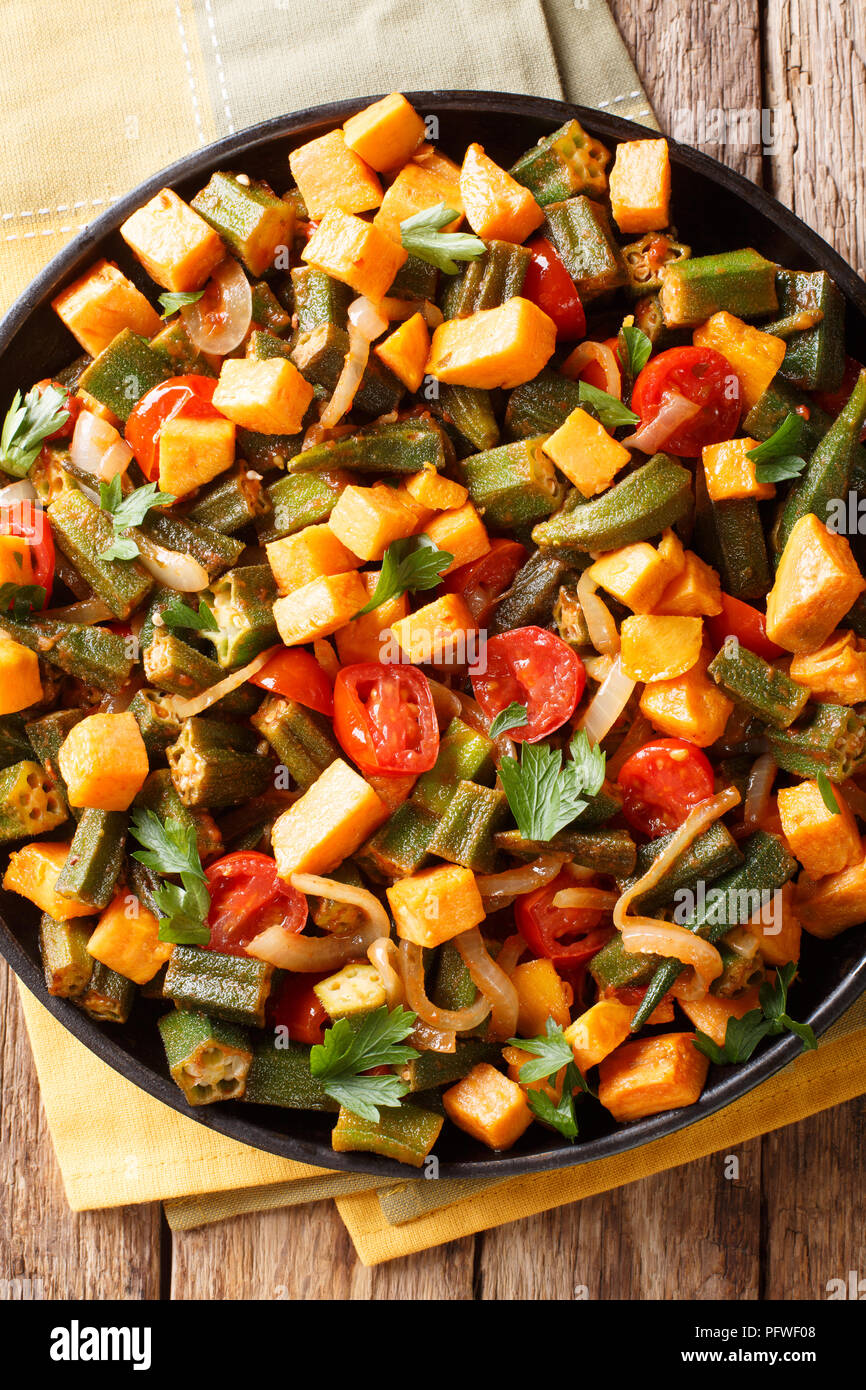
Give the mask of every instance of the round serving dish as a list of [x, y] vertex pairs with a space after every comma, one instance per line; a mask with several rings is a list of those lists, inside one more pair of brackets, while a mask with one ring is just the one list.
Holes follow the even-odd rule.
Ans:
[[[279, 191], [289, 185], [288, 151], [337, 126], [374, 97], [321, 106], [268, 121], [202, 148], [149, 178], [92, 223], [48, 264], [0, 322], [0, 400], [10, 402], [15, 391], [57, 371], [78, 353], [77, 346], [51, 308], [51, 299], [100, 255], [112, 259], [150, 295], [154, 290], [117, 231], [123, 220], [167, 184], [189, 199], [218, 168], [228, 165], [271, 181]], [[331, 1116], [230, 1102], [191, 1110], [168, 1074], [152, 1007], [140, 1001], [126, 1026], [98, 1025], [68, 1001], [48, 995], [39, 962], [36, 912], [18, 896], [0, 891], [0, 951], [27, 987], [72, 1034], [102, 1060], [152, 1096], [198, 1122], [246, 1144], [292, 1159], [331, 1168], [392, 1177], [411, 1174], [402, 1164], [373, 1155], [334, 1153], [330, 1146]], [[862, 359], [866, 353], [866, 285], [829, 245], [772, 197], [717, 161], [672, 141], [673, 203], [679, 236], [705, 253], [748, 244], [793, 269], [825, 269], [847, 298], [849, 351]], [[788, 1035], [769, 1041], [745, 1065], [711, 1069], [703, 1095], [695, 1105], [618, 1127], [599, 1106], [580, 1107], [581, 1138], [572, 1146], [540, 1126], [532, 1126], [512, 1150], [497, 1156], [454, 1127], [447, 1127], [437, 1147], [440, 1177], [506, 1177], [605, 1158], [670, 1134], [730, 1104], [788, 1063], [802, 1050], [798, 1038]], [[458, 160], [469, 141], [478, 140], [496, 161], [508, 166], [532, 143], [573, 116], [606, 144], [656, 133], [617, 117], [555, 101], [502, 93], [433, 91], [406, 94], [421, 113], [439, 118], [438, 145]], [[821, 1034], [866, 988], [866, 927], [866, 923], [824, 943], [804, 936], [804, 970], [795, 992], [794, 1013]]]

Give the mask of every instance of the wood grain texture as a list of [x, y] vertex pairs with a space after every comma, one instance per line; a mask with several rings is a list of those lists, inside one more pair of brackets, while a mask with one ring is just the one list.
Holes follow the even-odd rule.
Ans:
[[0, 1094], [3, 1098], [2, 1133], [0, 1137], [0, 1170], [3, 1174], [5, 1217], [0, 1233], [0, 1298], [26, 1298], [147, 1299], [160, 1297], [160, 1209], [159, 1204], [76, 1214], [68, 1208], [45, 1119], [13, 973], [4, 965], [0, 973], [0, 1017], [2, 1021], [2, 1045], [0, 1049]]
[[480, 1241], [478, 1290], [484, 1299], [756, 1299], [760, 1283], [761, 1142], [756, 1141], [590, 1199], [485, 1233]]
[[676, 0], [609, 0], [611, 9], [638, 70], [663, 132], [696, 146], [760, 183], [762, 176], [762, 153], [756, 125], [762, 106], [760, 38], [760, 0], [697, 0], [697, 4]]
[[862, 275], [866, 275], [866, 8], [861, 0], [767, 0], [763, 39], [765, 69], [765, 104], [772, 115], [773, 141], [765, 164], [770, 190], [836, 247]]

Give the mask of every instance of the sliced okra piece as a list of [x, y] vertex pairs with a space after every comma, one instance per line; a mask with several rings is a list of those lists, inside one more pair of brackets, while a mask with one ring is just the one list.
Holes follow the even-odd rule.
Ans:
[[567, 200], [551, 203], [546, 208], [546, 219], [541, 232], [554, 246], [576, 286], [583, 304], [626, 284], [628, 276], [621, 251], [612, 231], [609, 214], [604, 206], [583, 195], [578, 195]]
[[278, 197], [267, 183], [223, 171], [212, 173], [207, 185], [192, 198], [191, 205], [198, 214], [218, 232], [253, 277], [260, 276], [272, 267], [280, 248], [287, 254], [294, 236], [295, 212], [293, 204]]
[[133, 981], [95, 960], [90, 980], [84, 992], [74, 1000], [89, 1016], [101, 1022], [126, 1023], [135, 997], [136, 987]]
[[149, 760], [152, 762], [163, 757], [168, 746], [178, 738], [181, 730], [181, 722], [173, 712], [160, 690], [143, 688], [136, 693], [128, 707], [128, 712], [133, 714], [138, 724]]
[[69, 812], [63, 792], [58, 784], [40, 764], [30, 759], [12, 765], [0, 771], [0, 844], [27, 836], [38, 835], [54, 829], [68, 818]]
[[580, 392], [578, 383], [549, 368], [545, 368], [538, 376], [514, 389], [509, 396], [505, 414], [505, 426], [507, 437], [514, 439], [525, 439], [553, 433], [561, 426], [570, 413], [580, 405]]
[[[198, 694], [212, 687], [224, 678], [225, 672], [215, 661], [203, 654], [165, 627], [154, 626], [152, 641], [143, 650], [142, 662], [147, 680], [159, 690], [186, 697]], [[242, 686], [222, 698], [214, 707], [219, 713], [247, 715], [257, 702], [254, 694]]]
[[449, 862], [461, 865], [477, 873], [489, 873], [493, 871], [497, 855], [494, 839], [495, 833], [508, 817], [508, 804], [504, 792], [479, 786], [471, 781], [458, 781], [452, 792], [448, 806], [438, 823], [428, 851]]
[[271, 512], [261, 518], [257, 525], [259, 540], [264, 543], [296, 533], [308, 526], [327, 521], [344, 487], [352, 482], [352, 475], [342, 470], [323, 470], [317, 472], [290, 474], [269, 486], [267, 492], [271, 505]]
[[[699, 883], [709, 884], [741, 863], [743, 855], [724, 823], [718, 821], [694, 840], [692, 844], [678, 856], [655, 884], [633, 900], [633, 911], [651, 913], [672, 903], [682, 891], [696, 893]], [[640, 846], [637, 851], [634, 878], [619, 878], [620, 891], [625, 892], [639, 879], [645, 875], [655, 861], [666, 849], [673, 837], [672, 832]]]
[[217, 373], [212, 364], [215, 359], [209, 357], [197, 349], [190, 338], [183, 320], [179, 314], [169, 320], [156, 336], [150, 340], [150, 349], [161, 358], [172, 375], [194, 374], [215, 377]]
[[181, 1008], [198, 1010], [222, 1020], [247, 1026], [264, 1027], [265, 1009], [273, 978], [273, 966], [249, 956], [240, 957], [191, 946], [177, 946], [169, 961], [163, 989], [164, 996], [171, 999]]
[[696, 327], [716, 312], [724, 310], [740, 318], [749, 319], [775, 313], [779, 309], [775, 278], [777, 267], [751, 247], [701, 257], [684, 259], [667, 264], [661, 272], [661, 304], [666, 324], [672, 327]]
[[246, 525], [271, 514], [272, 506], [259, 474], [242, 464], [226, 475], [220, 477], [200, 492], [188, 515], [190, 520], [224, 534], [231, 535]]
[[0, 768], [5, 768], [23, 760], [29, 759], [35, 750], [28, 736], [23, 717], [19, 714], [11, 714], [0, 717]]
[[368, 425], [354, 434], [315, 445], [294, 457], [287, 467], [292, 474], [311, 470], [344, 468], [378, 475], [413, 473], [430, 468], [444, 470], [448, 461], [449, 449], [441, 426], [429, 419], [421, 417], [392, 423]]
[[146, 339], [124, 328], [111, 342], [85, 369], [78, 385], [125, 422], [140, 399], [170, 375], [170, 369], [163, 355], [154, 349]]
[[[778, 374], [799, 388], [808, 390], [837, 391], [841, 385], [845, 366], [845, 305], [843, 297], [825, 271], [797, 271], [779, 270], [775, 273], [780, 315], [790, 317], [795, 321], [799, 315], [819, 314], [820, 318], [813, 326], [788, 336], [786, 353]], [[778, 327], [764, 324], [763, 331], [778, 334]]]
[[810, 695], [810, 690], [739, 643], [735, 654], [729, 654], [723, 645], [707, 668], [707, 673], [733, 701], [762, 722], [784, 728], [791, 724], [802, 712]]
[[300, 1043], [288, 1041], [284, 1047], [275, 1039], [256, 1044], [242, 1099], [247, 1102], [293, 1109], [336, 1112], [340, 1107], [324, 1090], [321, 1082], [311, 1074], [309, 1064], [310, 1048]]
[[181, 1089], [190, 1105], [197, 1106], [237, 1098], [243, 1095], [252, 1058], [252, 1045], [244, 1029], [196, 1010], [180, 1008], [164, 1015], [157, 1022], [165, 1050], [171, 1076]]
[[186, 517], [151, 511], [144, 520], [140, 529], [144, 537], [167, 549], [191, 556], [206, 570], [211, 580], [236, 563], [244, 548], [243, 543], [233, 536], [225, 534], [213, 527]]
[[66, 861], [56, 881], [55, 890], [58, 894], [89, 905], [98, 910], [107, 907], [112, 899], [123, 865], [127, 823], [127, 815], [122, 812], [108, 812], [93, 808], [85, 808], [82, 812]]
[[64, 489], [46, 509], [56, 543], [81, 575], [117, 618], [126, 618], [141, 604], [153, 588], [153, 579], [139, 560], [103, 559], [102, 554], [114, 540], [114, 530], [111, 518], [80, 489], [71, 486]]
[[39, 923], [39, 948], [48, 993], [58, 997], [76, 999], [83, 995], [89, 985], [95, 961], [87, 949], [87, 943], [93, 929], [93, 922], [88, 919], [77, 918], [65, 921], [58, 921], [44, 912]]
[[202, 806], [212, 808], [234, 805], [262, 792], [273, 782], [273, 762], [257, 750], [257, 740], [252, 731], [243, 726], [195, 716], [186, 720], [180, 737], [166, 752], [173, 782], [184, 804], [189, 807]]
[[70, 730], [88, 713], [86, 708], [55, 710], [37, 720], [28, 722], [25, 727], [27, 737], [32, 751], [47, 773], [58, 785], [65, 795], [65, 784], [60, 774], [57, 755]]
[[218, 626], [218, 632], [207, 631], [203, 634], [214, 644], [216, 659], [223, 670], [246, 664], [261, 652], [280, 640], [273, 614], [273, 606], [277, 596], [275, 580], [269, 564], [237, 567], [213, 582], [210, 590], [205, 596]]
[[583, 194], [600, 197], [607, 191], [606, 167], [610, 159], [610, 151], [599, 141], [585, 132], [577, 119], [572, 119], [525, 152], [510, 169], [511, 176], [519, 183], [528, 188], [541, 206]]
[[785, 729], [767, 728], [766, 734], [773, 759], [783, 771], [802, 778], [816, 778], [823, 771], [833, 783], [844, 781], [858, 769], [866, 755], [866, 722], [860, 713], [849, 707], [822, 703], [814, 706], [803, 721]]
[[825, 522], [829, 519], [833, 505], [848, 498], [849, 491], [856, 490], [858, 481], [856, 466], [861, 449], [860, 434], [866, 419], [866, 368], [860, 372], [847, 403], [816, 447], [806, 469], [795, 482], [787, 496], [773, 538], [776, 551], [780, 554], [796, 522], [810, 512]]
[[637, 240], [622, 247], [622, 252], [628, 277], [627, 290], [636, 297], [652, 294], [661, 289], [661, 270], [663, 266], [690, 258], [692, 248], [679, 242], [667, 232], [647, 232]]
[[260, 280], [252, 284], [252, 321], [274, 336], [281, 337], [287, 334], [291, 327], [291, 317], [266, 281]]
[[445, 277], [441, 299], [442, 311], [447, 319], [463, 318], [484, 310], [501, 306], [509, 299], [520, 294], [531, 257], [528, 248], [506, 241], [492, 240], [487, 242], [485, 252], [475, 260], [467, 263], [459, 275]]
[[422, 1167], [438, 1138], [444, 1123], [444, 1117], [415, 1105], [403, 1103], [399, 1105], [380, 1109], [378, 1122], [365, 1119], [342, 1107], [332, 1133], [332, 1147], [335, 1152], [370, 1152], [394, 1159], [409, 1166]]
[[487, 524], [498, 530], [510, 530], [533, 525], [556, 512], [565, 497], [566, 486], [542, 448], [546, 435], [515, 441], [465, 458], [460, 465], [460, 477], [477, 509], [483, 512]]
[[252, 725], [269, 743], [280, 763], [287, 768], [294, 782], [304, 790], [308, 789], [328, 766], [341, 756], [341, 750], [333, 735], [331, 723], [327, 718], [287, 698], [271, 695], [266, 698], [251, 718]]
[[636, 847], [629, 831], [610, 829], [598, 832], [568, 830], [560, 832], [547, 842], [524, 839], [517, 830], [497, 833], [494, 838], [495, 847], [517, 857], [532, 858], [545, 853], [560, 851], [568, 852], [576, 865], [621, 879], [633, 872], [636, 860]]
[[493, 406], [490, 392], [479, 388], [456, 385], [444, 384], [440, 386], [439, 400], [435, 407], [440, 416], [455, 427], [461, 436], [477, 450], [485, 451], [494, 448], [499, 442], [499, 428]]

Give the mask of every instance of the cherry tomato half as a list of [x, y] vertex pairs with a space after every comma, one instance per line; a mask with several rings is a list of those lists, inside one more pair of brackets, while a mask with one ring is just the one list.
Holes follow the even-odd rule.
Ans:
[[771, 661], [783, 655], [783, 649], [769, 639], [766, 632], [766, 619], [764, 614], [749, 604], [723, 592], [721, 596], [722, 612], [707, 619], [707, 631], [715, 650], [721, 649], [727, 637], [733, 636], [745, 647], [757, 655]]
[[486, 716], [490, 720], [514, 702], [526, 705], [528, 719], [524, 726], [509, 730], [509, 737], [518, 742], [537, 742], [562, 726], [571, 716], [583, 692], [586, 676], [583, 663], [574, 651], [554, 633], [531, 625], [494, 636], [485, 646], [486, 670], [471, 675], [474, 693]]
[[37, 503], [25, 500], [0, 510], [0, 535], [20, 536], [27, 539], [33, 574], [32, 583], [45, 589], [45, 600], [42, 607], [47, 607], [52, 591], [55, 569], [55, 549], [50, 522], [44, 509]]
[[324, 1027], [329, 1022], [327, 1013], [312, 988], [331, 972], [295, 973], [285, 972], [269, 998], [266, 1008], [267, 1023], [271, 1027], [285, 1027], [291, 1039], [311, 1045], [323, 1042]]
[[314, 656], [301, 647], [278, 651], [250, 680], [251, 684], [282, 696], [330, 717], [333, 713], [333, 693], [331, 680]]
[[550, 959], [555, 966], [571, 967], [583, 965], [604, 946], [613, 934], [613, 926], [599, 926], [602, 916], [600, 910], [585, 908], [555, 908], [552, 901], [560, 890], [575, 886], [567, 872], [562, 872], [549, 884], [517, 898], [514, 907], [516, 925], [525, 941], [536, 956]]
[[712, 795], [714, 784], [713, 769], [705, 754], [691, 742], [677, 738], [662, 738], [645, 745], [623, 763], [617, 780], [624, 794], [623, 813], [630, 825], [639, 832], [654, 838], [677, 829], [694, 806]]
[[134, 407], [126, 423], [124, 433], [141, 470], [150, 481], [157, 480], [159, 468], [159, 435], [166, 421], [177, 416], [185, 418], [219, 418], [219, 412], [210, 404], [217, 384], [215, 379], [196, 374], [189, 374], [173, 378], [153, 388]]
[[371, 774], [419, 774], [433, 768], [439, 749], [438, 725], [429, 684], [423, 673], [412, 667], [387, 666], [371, 662], [346, 666], [339, 672], [334, 688], [334, 731], [341, 746], [363, 772]]
[[211, 933], [208, 949], [238, 956], [244, 956], [244, 947], [257, 935], [271, 925], [279, 924], [289, 933], [299, 933], [307, 921], [307, 904], [305, 896], [277, 877], [275, 860], [258, 851], [239, 851], [225, 856], [211, 864], [205, 872], [212, 901], [207, 921]]
[[538, 237], [528, 244], [531, 257], [520, 294], [535, 304], [552, 319], [556, 326], [558, 338], [571, 341], [583, 338], [586, 328], [585, 313], [576, 287], [558, 253], [545, 237]]
[[444, 580], [445, 592], [461, 594], [475, 622], [480, 626], [485, 626], [498, 600], [509, 587], [528, 556], [526, 548], [518, 542], [500, 538], [491, 540], [491, 548], [484, 556], [452, 571]]
[[669, 394], [674, 391], [701, 406], [700, 413], [676, 430], [663, 447], [680, 456], [697, 457], [706, 446], [730, 439], [738, 427], [741, 411], [741, 390], [739, 380], [732, 366], [721, 354], [710, 348], [676, 347], [663, 352], [649, 361], [636, 378], [632, 392], [631, 405], [644, 427], [655, 419]]

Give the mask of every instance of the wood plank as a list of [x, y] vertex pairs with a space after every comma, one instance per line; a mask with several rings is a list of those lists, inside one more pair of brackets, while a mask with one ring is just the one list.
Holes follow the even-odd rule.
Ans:
[[446, 1247], [372, 1268], [362, 1266], [333, 1203], [325, 1201], [294, 1208], [239, 1217], [216, 1225], [186, 1232], [173, 1232], [173, 1264], [171, 1294], [173, 1299], [254, 1298], [297, 1300], [471, 1300], [473, 1283], [473, 1239], [465, 1239]]
[[847, 1278], [854, 1269], [857, 1280], [866, 1279], [866, 1196], [862, 1175], [862, 1158], [866, 1141], [866, 1097], [861, 1097], [763, 1137], [765, 1251], [762, 1298], [791, 1300], [826, 1299], [829, 1280]]
[[772, 115], [772, 152], [765, 162], [771, 191], [825, 237], [862, 275], [866, 274], [866, 9], [860, 0], [777, 0], [767, 0], [763, 43], [766, 66], [766, 104]]
[[0, 1017], [2, 1021], [0, 1093], [3, 1097], [3, 1119], [0, 1150], [5, 1186], [6, 1218], [0, 1231], [0, 1298], [158, 1299], [160, 1288], [160, 1209], [158, 1204], [76, 1214], [69, 1211], [47, 1127], [13, 974], [4, 964], [0, 973]]
[[[760, 1274], [761, 1146], [757, 1140], [730, 1150], [587, 1200], [485, 1233], [478, 1258], [480, 1295], [485, 1299], [709, 1299], [748, 1300], [758, 1298]], [[739, 1176], [726, 1176], [734, 1171], [729, 1157], [737, 1159]]]
[[762, 105], [759, 0], [727, 0], [723, 3], [682, 4], [680, 0], [610, 0], [610, 6], [664, 132], [711, 154], [760, 184], [762, 175], [761, 143], [756, 125]]

